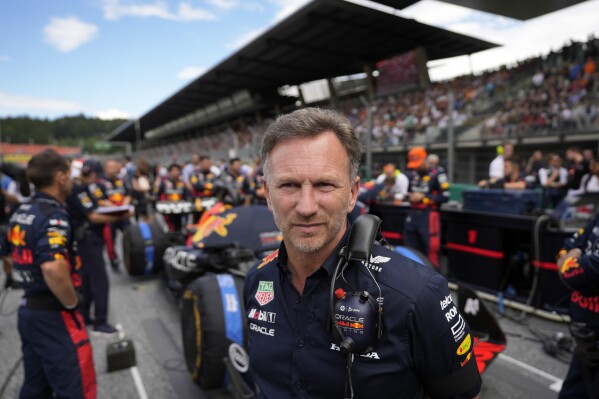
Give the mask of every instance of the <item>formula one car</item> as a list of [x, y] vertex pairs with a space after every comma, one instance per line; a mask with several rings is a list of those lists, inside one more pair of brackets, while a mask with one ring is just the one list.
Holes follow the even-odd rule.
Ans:
[[[175, 294], [181, 309], [181, 325], [185, 360], [192, 380], [206, 390], [227, 388], [234, 398], [252, 398], [254, 393], [249, 367], [249, 359], [245, 350], [247, 341], [247, 323], [243, 300], [243, 277], [254, 263], [279, 247], [282, 237], [269, 210], [263, 206], [234, 207], [225, 211], [225, 206], [217, 204], [205, 213], [200, 221], [190, 232], [186, 245], [173, 245], [165, 248], [163, 254], [164, 273], [170, 290]], [[473, 290], [460, 286], [457, 302], [462, 315], [471, 328], [478, 368], [481, 372], [485, 371], [496, 356], [505, 349], [506, 339], [495, 319]], [[425, 267], [433, 267], [429, 260], [419, 252], [402, 246], [394, 248], [397, 252], [420, 263]]]

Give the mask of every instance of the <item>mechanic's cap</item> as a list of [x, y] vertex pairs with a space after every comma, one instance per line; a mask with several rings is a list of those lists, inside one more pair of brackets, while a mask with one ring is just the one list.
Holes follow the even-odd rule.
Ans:
[[82, 168], [81, 169], [81, 175], [87, 177], [91, 175], [92, 173], [97, 171], [97, 164], [95, 160], [91, 159], [87, 159], [83, 164]]
[[426, 158], [427, 154], [426, 150], [422, 147], [413, 147], [408, 153], [408, 158], [407, 169], [415, 169], [419, 168], [422, 163]]

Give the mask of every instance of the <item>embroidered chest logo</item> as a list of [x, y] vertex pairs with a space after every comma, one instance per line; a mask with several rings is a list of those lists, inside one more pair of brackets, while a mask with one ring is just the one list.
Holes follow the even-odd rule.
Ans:
[[274, 299], [274, 290], [272, 281], [260, 281], [258, 289], [255, 295], [256, 299], [261, 306], [263, 306], [270, 302]]

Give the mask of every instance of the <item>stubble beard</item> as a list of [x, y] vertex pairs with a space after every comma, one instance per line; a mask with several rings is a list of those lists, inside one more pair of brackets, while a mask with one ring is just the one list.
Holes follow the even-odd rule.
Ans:
[[[289, 223], [285, 221], [273, 210], [274, 221], [283, 234], [284, 240], [301, 252], [311, 254], [319, 251], [334, 240], [343, 226], [348, 215], [341, 213], [333, 219], [329, 225], [330, 227], [327, 231], [326, 235], [321, 239], [317, 237], [295, 237], [291, 232], [291, 227]], [[311, 220], [310, 220], [303, 221], [310, 224]]]

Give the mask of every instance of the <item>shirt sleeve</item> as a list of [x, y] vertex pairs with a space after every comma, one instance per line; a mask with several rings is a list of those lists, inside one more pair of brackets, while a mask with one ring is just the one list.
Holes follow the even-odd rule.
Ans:
[[599, 212], [596, 216], [589, 220], [583, 229], [579, 229], [572, 237], [567, 238], [564, 242], [563, 249], [568, 251], [577, 248], [581, 250], [585, 249], [591, 233], [593, 229], [599, 222]]
[[61, 212], [55, 212], [43, 222], [39, 229], [35, 250], [34, 258], [39, 260], [40, 264], [62, 259], [68, 260], [68, 252], [71, 233], [71, 226], [67, 216]]
[[444, 171], [434, 176], [433, 186], [431, 192], [427, 196], [427, 198], [437, 205], [440, 205], [448, 201], [449, 201], [449, 183], [447, 175]]
[[[413, 345], [412, 350], [415, 363], [415, 368], [425, 387], [436, 381], [453, 373], [470, 362], [476, 363], [473, 347], [474, 339], [467, 324], [459, 312], [457, 304], [454, 303], [448, 288], [447, 282], [443, 276], [436, 274], [429, 281], [414, 304], [411, 320], [411, 333]], [[476, 381], [470, 381], [468, 386], [464, 386], [464, 393], [456, 398], [473, 398], [479, 393], [482, 383], [480, 375]]]
[[93, 212], [96, 208], [96, 203], [92, 199], [84, 186], [83, 189], [74, 188], [72, 193], [67, 200], [68, 207], [74, 207], [84, 215], [88, 215]]
[[544, 168], [543, 168], [539, 170], [538, 175], [541, 186], [545, 187], [547, 184], [548, 174], [546, 169]]

